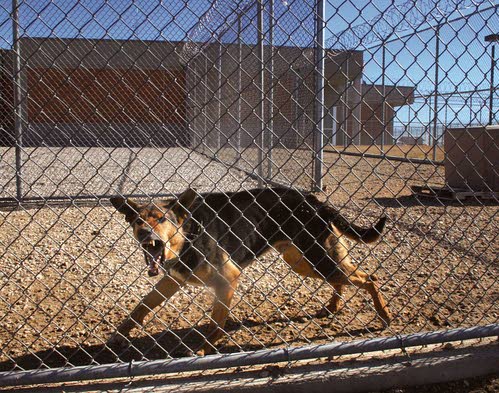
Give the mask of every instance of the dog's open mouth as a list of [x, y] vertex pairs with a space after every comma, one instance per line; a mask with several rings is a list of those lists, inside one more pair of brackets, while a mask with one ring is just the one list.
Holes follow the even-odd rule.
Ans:
[[160, 267], [163, 265], [164, 255], [164, 243], [159, 240], [153, 240], [145, 242], [141, 244], [144, 251], [145, 259], [148, 266], [148, 275], [152, 277], [158, 275]]

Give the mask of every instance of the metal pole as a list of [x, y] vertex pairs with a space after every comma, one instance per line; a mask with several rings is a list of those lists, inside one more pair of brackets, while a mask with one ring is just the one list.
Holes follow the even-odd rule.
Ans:
[[433, 131], [433, 160], [436, 161], [437, 137], [437, 126], [438, 108], [438, 104], [439, 70], [439, 55], [440, 47], [439, 43], [440, 41], [439, 36], [440, 28], [440, 24], [438, 24], [436, 29], [436, 33], [435, 38], [436, 38], [435, 71], [435, 80], [434, 103], [434, 108]]
[[221, 126], [222, 106], [221, 102], [222, 98], [222, 44], [221, 42], [222, 36], [220, 36], [218, 44], [218, 50], [217, 69], [218, 73], [217, 80], [217, 91], [218, 111], [216, 127], [218, 135], [217, 140], [217, 145], [218, 150], [216, 154], [218, 154], [222, 146], [222, 130]]
[[385, 136], [386, 128], [386, 88], [385, 84], [386, 64], [386, 45], [383, 41], [382, 54], [382, 116], [382, 122], [381, 139], [380, 144], [381, 142], [381, 153], [384, 153]]
[[322, 0], [316, 0], [315, 23], [315, 68], [315, 94], [314, 149], [314, 174], [313, 191], [322, 191], [323, 152], [324, 146], [324, 82], [325, 50], [325, 2]]
[[494, 82], [495, 60], [495, 43], [492, 43], [491, 55], [491, 59], [490, 84], [489, 109], [490, 108], [489, 118], [488, 125], [492, 125], [492, 124], [494, 117], [493, 104], [494, 87]]
[[238, 129], [237, 134], [237, 149], [240, 159], [241, 151], [241, 134], [242, 130], [241, 117], [241, 100], [242, 90], [241, 92], [242, 84], [242, 46], [241, 35], [242, 25], [241, 20], [242, 16], [239, 14], [238, 21], [238, 83], [237, 92], [238, 96], [237, 101], [237, 125]]
[[428, 104], [428, 108], [429, 114], [428, 121], [425, 132], [426, 131], [428, 135], [428, 144], [429, 146], [432, 142], [431, 143], [432, 134], [431, 130], [432, 116], [431, 112], [432, 108], [432, 97], [430, 94], [428, 97], [429, 101]]
[[269, 117], [267, 129], [268, 142], [267, 147], [267, 161], [268, 166], [267, 171], [267, 178], [270, 179], [272, 178], [272, 174], [273, 164], [272, 160], [273, 146], [273, 125], [274, 105], [273, 101], [274, 97], [274, 4], [273, 0], [269, 0], [269, 49], [270, 53], [269, 66], [269, 74], [270, 86], [268, 95], [269, 109]]
[[444, 127], [447, 128], [448, 114], [448, 108], [449, 102], [448, 97], [445, 97], [444, 106], [445, 104], [444, 121]]
[[407, 126], [408, 124], [408, 132], [409, 136], [412, 136], [411, 125], [411, 104], [409, 104], [408, 109], [408, 121]]
[[349, 86], [349, 71], [350, 51], [348, 54], [347, 52], [346, 71], [345, 87], [344, 96], [344, 146], [345, 148], [350, 145], [349, 131], [348, 120], [350, 116], [349, 111], [349, 90], [348, 92]]
[[479, 124], [482, 125], [483, 123], [483, 108], [486, 104], [485, 99], [484, 101], [480, 94], [479, 97], [479, 107], [480, 105], [479, 114]]
[[266, 126], [264, 118], [264, 102], [265, 98], [264, 89], [264, 74], [265, 70], [264, 57], [264, 20], [263, 15], [264, 11], [263, 0], [258, 0], [257, 5], [257, 15], [258, 37], [257, 47], [258, 49], [258, 57], [260, 64], [259, 75], [257, 79], [260, 91], [260, 100], [257, 113], [260, 118], [260, 131], [257, 137], [258, 159], [257, 173], [258, 175], [258, 186], [263, 188], [263, 166], [264, 156], [263, 152], [264, 146], [264, 137]]
[[18, 202], [22, 202], [23, 197], [22, 186], [22, 157], [23, 135], [23, 111], [21, 105], [22, 90], [21, 87], [21, 54], [19, 36], [19, 15], [18, 10], [19, 6], [17, 0], [12, 0], [12, 18], [13, 40], [13, 49], [14, 53], [13, 60], [14, 96], [15, 140], [15, 155], [16, 177], [16, 195]]
[[268, 349], [250, 352], [219, 354], [202, 357], [186, 357], [167, 360], [141, 361], [125, 363], [60, 368], [54, 369], [42, 369], [27, 371], [14, 371], [0, 372], [0, 386], [15, 386], [66, 382], [71, 381], [98, 380], [106, 378], [128, 378], [148, 375], [152, 375], [234, 367], [314, 359], [352, 354], [398, 349], [449, 342], [499, 336], [499, 323], [490, 325], [430, 332], [385, 337], [347, 342], [339, 342], [301, 347], [274, 349]]
[[298, 134], [300, 127], [299, 121], [301, 119], [299, 107], [299, 98], [298, 89], [300, 88], [299, 79], [300, 78], [299, 74], [300, 70], [298, 69], [294, 74], [293, 79], [292, 100], [294, 113], [293, 114], [293, 121], [291, 125], [293, 127], [292, 134], [292, 138], [293, 138], [292, 142], [295, 147], [300, 143], [299, 140]]
[[473, 97], [471, 94], [470, 99], [470, 119], [469, 126], [471, 127], [473, 125], [473, 121], [472, 121], [474, 117], [473, 114]]
[[[358, 85], [358, 94], [359, 100], [355, 109], [358, 114], [358, 118], [356, 119], [356, 123], [358, 127], [357, 134], [357, 145], [361, 145], [361, 138], [362, 134], [365, 130], [364, 124], [362, 120], [362, 106], [364, 101], [363, 94], [363, 89], [362, 76], [358, 75], [356, 78]], [[362, 69], [362, 65], [360, 65], [361, 70]]]
[[204, 123], [204, 128], [202, 136], [203, 140], [202, 147], [202, 151], [204, 155], [209, 144], [208, 133], [208, 112], [207, 108], [208, 104], [208, 90], [209, 86], [208, 75], [208, 52], [204, 57], [204, 86], [203, 109], [204, 117], [203, 115]]

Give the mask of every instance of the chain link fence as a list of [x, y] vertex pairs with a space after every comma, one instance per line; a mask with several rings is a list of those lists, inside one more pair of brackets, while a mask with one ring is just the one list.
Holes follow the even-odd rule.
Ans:
[[[306, 359], [498, 335], [497, 251], [498, 157], [496, 55], [498, 16], [496, 2], [360, 1], [193, 1], [160, 3], [70, 2], [17, 2], [0, 4], [0, 386], [222, 368]], [[184, 285], [155, 308], [143, 298], [172, 278], [164, 297], [182, 280], [176, 267], [161, 278], [147, 277], [158, 258], [156, 244], [162, 244], [161, 262], [182, 263], [182, 251], [161, 235], [166, 221], [180, 224], [174, 234], [191, 243], [205, 235], [214, 248], [197, 247], [206, 268], [227, 274], [228, 265], [236, 267], [239, 284], [232, 299], [221, 308], [219, 288], [197, 266], [189, 275], [198, 286]], [[110, 341], [137, 305], [144, 301], [152, 309], [142, 323], [120, 342]], [[309, 256], [318, 245], [335, 261], [347, 281], [338, 284]], [[332, 207], [353, 226], [327, 227], [327, 241], [317, 232]], [[239, 263], [236, 257], [256, 235], [264, 240], [252, 263]], [[227, 221], [227, 209], [251, 221], [253, 211], [266, 211], [249, 231]], [[184, 203], [195, 225], [171, 202], [189, 188], [196, 190], [197, 202]], [[383, 215], [388, 218], [380, 240], [367, 246], [368, 235], [360, 230], [375, 225]], [[272, 204], [244, 192], [255, 189], [271, 190]], [[195, 355], [217, 330], [209, 358]], [[284, 187], [301, 202], [294, 206], [274, 187]], [[159, 238], [140, 238], [141, 219]], [[289, 222], [303, 229], [305, 235], [290, 235]], [[170, 221], [154, 216], [153, 212], [175, 212]], [[110, 197], [129, 198], [133, 202], [110, 205]], [[358, 268], [345, 273], [345, 258], [351, 258]], [[285, 246], [273, 239], [282, 232], [289, 237]], [[247, 206], [237, 201], [242, 194], [255, 199]], [[221, 198], [225, 205], [214, 208], [210, 198]], [[260, 228], [271, 223], [277, 225], [269, 235]], [[160, 210], [141, 210], [146, 202]], [[133, 229], [116, 209], [126, 212]], [[195, 230], [181, 229], [185, 219]], [[198, 218], [204, 208], [211, 219]], [[341, 234], [363, 239], [349, 242]], [[209, 252], [225, 260], [220, 266]], [[330, 250], [346, 253], [341, 259]], [[358, 277], [370, 277], [361, 285]]]

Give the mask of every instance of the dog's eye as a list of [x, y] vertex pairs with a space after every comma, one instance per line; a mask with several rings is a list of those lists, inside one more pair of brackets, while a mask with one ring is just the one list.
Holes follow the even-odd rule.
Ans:
[[144, 224], [145, 223], [144, 220], [140, 218], [136, 218], [136, 220], [134, 222], [135, 224], [140, 226]]

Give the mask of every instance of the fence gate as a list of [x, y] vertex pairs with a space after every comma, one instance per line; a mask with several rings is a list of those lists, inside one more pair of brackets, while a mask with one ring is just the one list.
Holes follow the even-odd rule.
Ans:
[[[22, 2], [0, 3], [0, 386], [166, 373], [297, 360], [498, 335], [497, 268], [498, 148], [496, 58], [499, 20], [496, 2], [361, 1], [241, 0], [162, 2]], [[148, 276], [162, 255], [167, 263], [187, 264], [170, 238], [149, 239], [146, 253], [117, 207], [136, 225], [164, 229], [165, 218], [139, 217], [122, 205], [111, 206], [109, 197], [123, 197], [178, 214], [176, 224], [198, 222], [176, 234], [186, 244], [195, 244], [203, 235], [212, 239], [200, 250], [206, 274], [194, 269], [199, 286], [183, 286], [167, 301], [159, 303], [122, 343], [110, 340], [125, 319], [155, 285], [165, 297], [180, 279], [177, 267], [172, 280]], [[211, 315], [213, 295], [204, 279], [213, 268], [209, 250], [226, 256], [219, 272], [255, 237], [273, 247], [247, 267], [234, 261], [240, 282], [231, 301], [217, 303]], [[168, 208], [188, 188], [194, 189], [199, 203], [215, 191], [223, 199], [258, 188], [278, 205], [269, 206], [262, 198], [243, 208], [235, 198], [221, 206], [205, 208], [212, 220], [197, 221], [196, 211]], [[342, 233], [361, 240], [348, 243], [349, 254], [359, 269], [345, 272], [346, 261], [336, 260], [345, 281], [333, 281], [310, 255], [330, 250]], [[357, 226], [332, 228], [312, 206], [326, 203]], [[238, 218], [256, 222], [241, 236], [237, 221], [229, 231], [225, 213], [238, 208]], [[362, 232], [359, 228], [375, 225], [383, 215], [388, 218], [380, 240], [367, 246], [376, 232]], [[220, 336], [210, 357], [195, 356], [197, 351], [214, 332]], [[289, 205], [290, 194], [308, 201], [300, 206]], [[269, 234], [258, 230], [264, 222], [275, 227]], [[285, 232], [287, 243], [271, 241]], [[252, 214], [263, 209], [267, 212], [257, 221]], [[316, 233], [323, 224], [331, 237]], [[303, 232], [290, 235], [290, 228], [303, 227]], [[217, 234], [214, 222], [226, 229]], [[370, 277], [366, 285], [358, 277]]]

